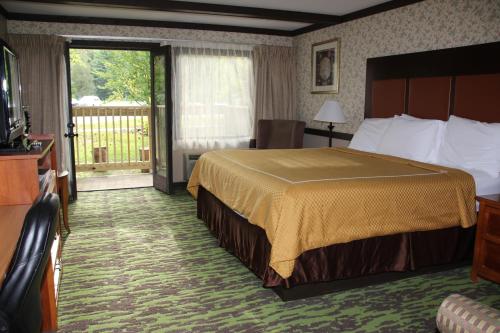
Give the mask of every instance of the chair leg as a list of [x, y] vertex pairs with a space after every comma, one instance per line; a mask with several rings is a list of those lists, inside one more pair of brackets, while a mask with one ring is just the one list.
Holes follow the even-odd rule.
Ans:
[[68, 185], [68, 174], [67, 172], [63, 172], [59, 177], [58, 175], [59, 185], [59, 194], [61, 199], [63, 216], [63, 222], [64, 226], [69, 234], [70, 230], [68, 218], [68, 204], [69, 200]]

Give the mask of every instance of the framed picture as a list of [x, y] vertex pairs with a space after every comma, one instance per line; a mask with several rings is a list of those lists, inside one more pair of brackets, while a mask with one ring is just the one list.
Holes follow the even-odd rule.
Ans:
[[340, 46], [340, 39], [333, 39], [328, 41], [312, 44], [312, 57], [311, 61], [312, 65], [312, 84], [311, 93], [338, 93], [339, 87], [339, 78]]

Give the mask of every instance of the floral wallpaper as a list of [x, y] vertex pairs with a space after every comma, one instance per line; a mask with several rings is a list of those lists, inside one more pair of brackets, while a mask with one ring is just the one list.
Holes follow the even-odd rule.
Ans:
[[50, 34], [71, 36], [121, 38], [152, 40], [191, 40], [217, 42], [260, 44], [286, 46], [291, 46], [293, 41], [292, 37], [229, 32], [197, 30], [145, 27], [106, 25], [62, 23], [57, 23], [9, 20], [8, 23], [8, 30], [9, 34]]
[[[326, 98], [332, 98], [339, 101], [347, 117], [347, 123], [335, 126], [336, 131], [350, 133], [355, 131], [364, 117], [364, 107], [366, 64], [367, 58], [445, 48], [500, 41], [500, 0], [427, 0], [418, 3], [298, 36], [294, 39], [297, 67], [297, 108], [300, 119], [306, 121], [308, 127], [326, 129], [326, 125], [312, 120]], [[338, 94], [311, 94], [311, 44], [328, 40], [334, 38], [341, 38], [340, 65], [340, 85]]]

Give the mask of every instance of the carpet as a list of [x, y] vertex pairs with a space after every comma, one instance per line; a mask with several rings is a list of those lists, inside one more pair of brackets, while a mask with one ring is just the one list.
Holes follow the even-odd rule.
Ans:
[[149, 188], [79, 193], [78, 201], [70, 205], [71, 232], [65, 241], [63, 252], [64, 269], [59, 299], [59, 332], [434, 332], [436, 311], [441, 301], [451, 293], [459, 293], [495, 308], [500, 308], [500, 285], [482, 280], [474, 285], [469, 278], [470, 267], [466, 267], [397, 281], [385, 284], [335, 293], [296, 301], [282, 302], [272, 290], [262, 288], [260, 281], [233, 256], [220, 247], [201, 221], [196, 218], [196, 202], [185, 193], [169, 196]]

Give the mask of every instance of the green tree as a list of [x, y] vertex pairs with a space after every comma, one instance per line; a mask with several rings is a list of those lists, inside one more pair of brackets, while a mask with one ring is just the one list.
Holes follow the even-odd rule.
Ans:
[[84, 96], [89, 95], [95, 95], [96, 89], [94, 82], [94, 77], [91, 72], [90, 65], [89, 61], [90, 61], [88, 50], [78, 50], [72, 49], [69, 54], [71, 67], [71, 97], [78, 99]]
[[72, 98], [78, 99], [84, 96], [89, 95], [96, 95], [96, 89], [93, 76], [91, 73], [90, 67], [83, 64], [77, 64], [72, 66], [71, 67], [71, 84]]
[[154, 83], [155, 91], [155, 101], [157, 105], [165, 105], [165, 67], [162, 62], [156, 62], [156, 60], [154, 64], [155, 80], [155, 85]]
[[101, 100], [105, 101], [109, 99], [113, 92], [111, 89], [106, 88], [106, 79], [95, 73], [102, 73], [107, 70], [106, 65], [107, 61], [111, 55], [111, 51], [105, 50], [89, 50], [91, 53], [89, 60], [90, 65], [92, 69], [93, 79], [94, 83], [96, 87], [96, 94]]
[[86, 95], [97, 95], [102, 100], [123, 100], [136, 102], [150, 104], [150, 67], [149, 52], [145, 51], [92, 50], [82, 49], [72, 49], [70, 53], [72, 90], [72, 98], [79, 98]]
[[101, 51], [101, 53], [96, 55], [93, 61], [95, 65], [92, 69], [93, 74], [99, 81], [98, 89], [104, 89], [110, 91], [111, 95], [105, 99], [110, 100], [115, 99], [133, 101], [150, 105], [150, 71], [149, 52], [143, 51]]

